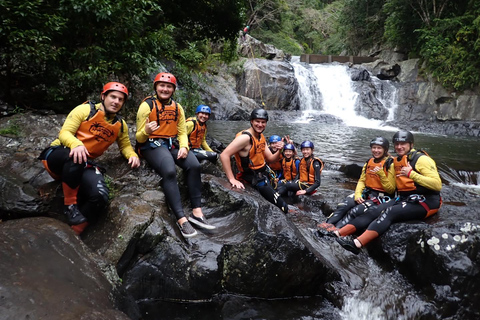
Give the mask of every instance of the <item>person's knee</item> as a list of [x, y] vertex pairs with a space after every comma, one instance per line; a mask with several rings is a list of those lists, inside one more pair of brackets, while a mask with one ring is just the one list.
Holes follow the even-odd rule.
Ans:
[[108, 203], [109, 199], [109, 189], [105, 182], [104, 181], [100, 181], [97, 185], [98, 191], [90, 195], [89, 200], [90, 202], [94, 204], [98, 207], [101, 208], [105, 207]]

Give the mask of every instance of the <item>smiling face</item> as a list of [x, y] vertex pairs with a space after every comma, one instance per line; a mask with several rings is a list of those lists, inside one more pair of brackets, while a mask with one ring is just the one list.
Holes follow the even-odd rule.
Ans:
[[309, 158], [313, 153], [313, 149], [311, 148], [302, 148], [301, 151], [304, 158]]
[[156, 88], [155, 88], [158, 99], [162, 101], [165, 101], [171, 98], [175, 90], [175, 86], [173, 84], [164, 82], [159, 82], [156, 84]]
[[403, 156], [407, 154], [411, 149], [412, 145], [408, 142], [395, 142], [394, 145], [395, 152], [396, 152], [398, 156]]
[[292, 158], [294, 154], [294, 151], [292, 150], [287, 149], [285, 150], [284, 151], [284, 157], [288, 159]]
[[121, 109], [125, 101], [125, 94], [121, 92], [111, 90], [113, 91], [109, 91], [104, 94], [102, 94], [103, 106], [105, 110], [104, 110], [106, 114], [114, 114], [118, 113]]
[[204, 123], [208, 121], [210, 115], [208, 113], [200, 112], [198, 113], [197, 114], [197, 118], [199, 122]]
[[263, 132], [265, 129], [267, 124], [267, 120], [263, 119], [255, 119], [251, 120], [251, 125], [254, 131], [259, 134]]
[[385, 151], [383, 147], [379, 145], [372, 145], [371, 149], [372, 155], [375, 159], [380, 159], [384, 157]]

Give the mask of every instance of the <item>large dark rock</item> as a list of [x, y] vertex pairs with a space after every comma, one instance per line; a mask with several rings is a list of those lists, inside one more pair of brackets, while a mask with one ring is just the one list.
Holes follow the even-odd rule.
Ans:
[[[0, 273], [0, 313], [2, 319], [51, 319], [72, 320], [83, 319], [114, 320], [129, 319], [127, 315], [114, 309], [127, 305], [113, 284], [109, 282], [100, 268], [103, 263], [75, 235], [65, 224], [54, 219], [44, 218], [27, 218], [7, 221], [0, 224]], [[135, 309], [130, 310], [132, 317], [136, 313], [135, 306], [131, 304]]]

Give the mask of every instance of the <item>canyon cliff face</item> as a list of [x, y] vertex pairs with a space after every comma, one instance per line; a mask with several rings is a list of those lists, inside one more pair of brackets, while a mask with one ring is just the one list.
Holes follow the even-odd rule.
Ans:
[[[407, 129], [418, 131], [428, 131], [446, 134], [456, 134], [474, 136], [480, 136], [480, 96], [478, 92], [471, 91], [461, 92], [449, 92], [431, 78], [420, 76], [421, 65], [420, 59], [401, 60], [401, 56], [383, 52], [375, 62], [359, 65], [350, 65], [351, 77], [359, 97], [357, 113], [369, 118], [387, 120], [388, 113], [377, 99], [379, 88], [373, 85], [373, 78], [391, 82], [396, 88], [396, 101], [397, 105], [392, 124]], [[214, 118], [220, 120], [247, 120], [251, 110], [258, 106], [263, 106], [268, 110], [293, 111], [299, 109], [298, 86], [294, 69], [283, 53], [270, 49], [266, 50], [262, 44], [248, 37], [240, 43], [239, 53], [245, 55], [241, 60], [241, 68], [233, 74], [225, 70], [211, 76], [214, 80], [207, 83], [200, 83], [202, 100], [213, 108]], [[253, 57], [249, 53], [248, 46], [258, 54]], [[280, 114], [276, 119], [282, 120], [289, 117]]]

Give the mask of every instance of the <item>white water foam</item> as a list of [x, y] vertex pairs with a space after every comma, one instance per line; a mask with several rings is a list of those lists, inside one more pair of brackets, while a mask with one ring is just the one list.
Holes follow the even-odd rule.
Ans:
[[[308, 66], [299, 62], [298, 56], [291, 60], [299, 86], [298, 94], [300, 99], [301, 109], [304, 115], [295, 122], [305, 123], [315, 119], [318, 114], [324, 113], [332, 115], [340, 119], [348, 126], [368, 128], [380, 128], [387, 131], [396, 131], [398, 128], [386, 126], [382, 120], [369, 119], [356, 114], [355, 107], [359, 94], [353, 90], [351, 77], [348, 73], [346, 65], [338, 64], [312, 64]], [[394, 110], [396, 106], [395, 102], [395, 88], [389, 83], [389, 94], [378, 97], [378, 99], [389, 111], [389, 119], [393, 119]], [[376, 86], [388, 85], [381, 82], [373, 81]], [[380, 88], [379, 92], [383, 92]]]

